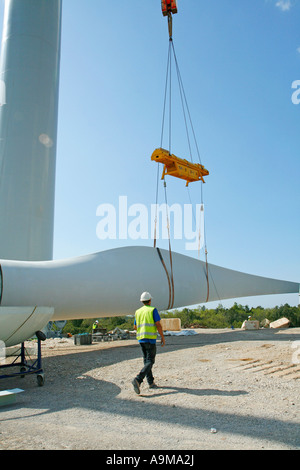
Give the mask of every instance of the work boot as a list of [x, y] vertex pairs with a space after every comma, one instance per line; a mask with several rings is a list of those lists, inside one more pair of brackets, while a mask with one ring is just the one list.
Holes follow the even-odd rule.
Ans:
[[158, 389], [159, 388], [154, 382], [151, 384], [149, 384], [149, 389]]
[[133, 379], [132, 383], [135, 393], [139, 395], [140, 393], [140, 385], [137, 379], [135, 379], [137, 378]]

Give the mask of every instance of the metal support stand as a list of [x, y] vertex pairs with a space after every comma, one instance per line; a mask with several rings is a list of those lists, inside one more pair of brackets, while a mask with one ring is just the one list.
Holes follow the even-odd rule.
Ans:
[[[3, 379], [15, 377], [19, 377], [23, 378], [27, 375], [32, 374], [36, 374], [38, 386], [44, 386], [44, 373], [42, 367], [41, 342], [42, 340], [38, 338], [37, 351], [37, 359], [31, 359], [26, 350], [24, 343], [21, 344], [21, 348], [18, 356], [14, 359], [12, 363], [0, 365], [0, 379]], [[19, 372], [9, 373], [1, 375], [1, 371], [4, 371], [14, 367], [19, 367]]]

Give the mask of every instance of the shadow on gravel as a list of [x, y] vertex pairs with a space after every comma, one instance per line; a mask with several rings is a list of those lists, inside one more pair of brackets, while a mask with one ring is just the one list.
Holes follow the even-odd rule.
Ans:
[[[25, 380], [20, 386], [20, 381], [15, 379], [4, 381], [10, 388], [23, 386], [27, 391], [20, 399], [19, 404], [14, 406], [14, 416], [10, 417], [6, 412], [3, 422], [50, 414], [73, 409], [77, 407], [106, 414], [110, 419], [117, 415], [149, 421], [149, 425], [153, 422], [161, 422], [174, 427], [181, 425], [190, 428], [191, 432], [201, 429], [206, 431], [214, 427], [221, 433], [246, 437], [261, 440], [271, 441], [295, 448], [300, 446], [299, 424], [283, 421], [279, 419], [236, 414], [214, 410], [201, 409], [201, 396], [231, 396], [246, 395], [247, 391], [239, 390], [193, 389], [169, 386], [160, 388], [150, 395], [135, 396], [131, 399], [120, 397], [121, 388], [114, 383], [83, 375], [93, 367], [99, 368], [119, 362], [112, 354], [114, 349], [118, 349], [118, 357], [125, 361], [141, 357], [140, 348], [138, 344], [124, 346], [113, 346], [108, 349], [88, 351], [43, 358], [43, 365], [46, 375], [45, 387], [37, 388], [35, 380]], [[259, 331], [249, 335], [248, 332], [236, 332], [221, 334], [197, 335], [190, 337], [171, 337], [172, 341], [167, 344], [166, 348], [157, 347], [161, 353], [204, 345], [245, 340], [295, 340], [296, 336], [286, 334], [282, 336], [272, 332], [262, 335]], [[191, 409], [184, 407], [155, 402], [151, 404], [151, 398], [160, 397], [163, 402], [163, 395], [182, 393], [187, 395], [187, 401], [189, 394], [199, 396], [198, 409]], [[19, 408], [22, 412], [17, 419], [15, 411]], [[117, 430], [121, 434], [126, 432], [126, 428]], [[49, 374], [49, 382], [47, 382], [47, 374]], [[80, 387], [77, 386], [80, 379]]]
[[[97, 413], [101, 412], [101, 420], [105, 419], [103, 413], [107, 415], [108, 420], [118, 416], [129, 417], [128, 426], [118, 430], [119, 439], [131, 425], [130, 419], [134, 418], [148, 421], [150, 427], [152, 423], [165, 423], [175, 428], [179, 426], [190, 428], [191, 434], [197, 430], [203, 430], [207, 432], [213, 427], [220, 433], [250, 438], [261, 441], [263, 446], [264, 441], [270, 441], [294, 448], [300, 447], [299, 430], [299, 424], [261, 417], [237, 415], [237, 414], [201, 409], [201, 401], [196, 409], [191, 409], [179, 406], [151, 403], [151, 398], [163, 395], [167, 393], [182, 393], [203, 396], [212, 395], [235, 396], [248, 393], [244, 391], [226, 391], [211, 389], [192, 389], [176, 387], [162, 387], [156, 393], [146, 397], [142, 395], [133, 399], [126, 399], [119, 397], [121, 390], [118, 386], [112, 383], [87, 377], [85, 381], [85, 391], [81, 388], [77, 391], [74, 381], [70, 381], [70, 386], [49, 397], [49, 392], [43, 396], [43, 391], [34, 387], [26, 393], [27, 398], [14, 407], [14, 417], [10, 418], [6, 414], [6, 418], [1, 420], [4, 426], [6, 421], [14, 421], [43, 416], [62, 411], [71, 411], [78, 407], [94, 411], [96, 420]], [[22, 412], [20, 417], [16, 419], [15, 412], [18, 407]], [[71, 397], [67, 406], [66, 401], [66, 393]], [[28, 413], [25, 409], [28, 405]], [[91, 394], [93, 399], [91, 404]]]

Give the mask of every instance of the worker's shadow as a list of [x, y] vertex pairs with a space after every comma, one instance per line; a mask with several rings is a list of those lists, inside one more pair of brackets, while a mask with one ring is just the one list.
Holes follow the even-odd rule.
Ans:
[[166, 386], [164, 387], [159, 387], [154, 391], [150, 389], [148, 393], [144, 394], [141, 390], [141, 396], [148, 399], [153, 398], [161, 397], [166, 395], [175, 394], [181, 393], [194, 395], [199, 396], [218, 396], [216, 395], [223, 396], [232, 396], [245, 395], [249, 393], [243, 390], [230, 390], [208, 389], [193, 389], [180, 387]]

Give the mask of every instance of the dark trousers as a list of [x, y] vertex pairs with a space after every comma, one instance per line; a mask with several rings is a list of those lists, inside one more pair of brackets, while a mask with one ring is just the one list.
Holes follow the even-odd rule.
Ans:
[[152, 373], [152, 368], [155, 362], [156, 352], [156, 344], [146, 343], [140, 343], [141, 348], [142, 350], [144, 361], [144, 366], [143, 368], [137, 376], [136, 378], [140, 384], [141, 384], [146, 376], [147, 380], [147, 381], [149, 385], [153, 383], [154, 379]]

